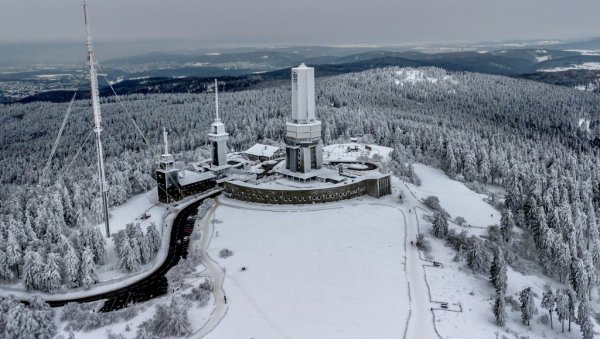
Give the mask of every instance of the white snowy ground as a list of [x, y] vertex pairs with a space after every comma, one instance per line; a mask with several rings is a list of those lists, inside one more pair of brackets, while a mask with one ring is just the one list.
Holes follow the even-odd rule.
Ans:
[[[221, 204], [215, 210], [215, 235], [208, 251], [226, 270], [224, 287], [229, 308], [225, 318], [206, 338], [398, 338], [403, 336], [408, 315], [408, 297], [407, 282], [404, 271], [404, 224], [401, 212], [393, 207], [368, 205], [378, 200], [367, 198], [325, 205], [286, 207], [288, 212], [278, 206], [244, 204], [220, 197]], [[218, 253], [223, 247], [232, 250], [234, 255], [225, 259], [219, 258]], [[246, 271], [239, 270], [243, 266], [247, 267]]]
[[585, 63], [575, 64], [571, 64], [570, 66], [562, 67], [557, 67], [545, 69], [539, 69], [539, 71], [544, 72], [561, 72], [569, 70], [600, 70], [600, 62], [583, 62]]
[[[554, 313], [554, 330], [548, 325], [539, 323], [538, 318], [546, 312], [540, 308], [541, 296], [548, 285], [554, 290], [563, 286], [549, 278], [533, 272], [529, 275], [524, 275], [508, 267], [508, 286], [506, 296], [511, 295], [518, 301], [518, 292], [527, 287], [532, 287], [536, 296], [535, 300], [540, 312], [534, 316], [529, 329], [521, 323], [520, 310], [513, 310], [507, 303], [507, 325], [503, 328], [496, 326], [492, 311], [494, 291], [487, 276], [474, 274], [466, 266], [464, 261], [458, 263], [453, 261], [455, 251], [445, 246], [445, 242], [428, 235], [432, 245], [431, 257], [444, 265], [442, 269], [426, 265], [425, 270], [432, 301], [448, 302], [452, 310], [462, 309], [462, 313], [435, 310], [436, 328], [443, 338], [477, 339], [482, 338], [497, 338], [496, 333], [511, 338], [517, 337], [540, 338], [581, 338], [579, 327], [573, 323], [572, 332], [561, 333], [560, 325]], [[422, 187], [408, 186], [419, 197], [430, 195], [438, 195], [442, 207], [448, 211], [453, 217], [459, 215], [463, 217], [470, 223], [482, 225], [499, 224], [500, 220], [499, 213], [481, 199], [485, 196], [471, 191], [461, 183], [450, 179], [440, 170], [419, 164], [415, 164], [415, 171], [422, 181]], [[430, 235], [431, 224], [424, 220], [425, 211], [417, 209], [421, 232]], [[450, 227], [460, 232], [464, 229], [470, 234], [483, 235], [486, 231], [475, 228], [461, 227], [451, 223]]]
[[441, 170], [428, 166], [420, 164], [414, 164], [414, 169], [422, 182], [421, 186], [417, 186], [409, 184], [412, 192], [416, 195], [418, 199], [422, 200], [431, 195], [438, 196], [441, 205], [450, 215], [452, 220], [459, 216], [464, 217], [468, 224], [475, 226], [484, 227], [494, 224], [499, 224], [501, 213], [495, 209], [484, 201], [485, 195], [476, 193], [472, 191], [463, 184], [457, 181], [452, 180]]

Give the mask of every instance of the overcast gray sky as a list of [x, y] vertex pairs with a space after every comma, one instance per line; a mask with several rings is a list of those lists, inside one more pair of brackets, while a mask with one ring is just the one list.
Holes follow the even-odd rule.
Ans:
[[[295, 0], [90, 0], [92, 31], [96, 40], [119, 40], [124, 41], [140, 39], [181, 39], [206, 43], [249, 44], [255, 43], [292, 44], [347, 44], [406, 43], [553, 38], [571, 38], [600, 36], [600, 0]], [[67, 41], [81, 41], [83, 35], [81, 0], [2, 0], [0, 9], [0, 42]]]

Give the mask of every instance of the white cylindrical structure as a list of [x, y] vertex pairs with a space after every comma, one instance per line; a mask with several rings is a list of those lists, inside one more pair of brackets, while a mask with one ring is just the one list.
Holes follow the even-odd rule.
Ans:
[[316, 119], [315, 108], [314, 68], [302, 64], [292, 69], [292, 113], [291, 120], [286, 123], [286, 168], [291, 172], [309, 172], [314, 169], [321, 169], [322, 163], [321, 122]]
[[315, 120], [315, 101], [314, 78], [314, 68], [302, 64], [296, 68], [292, 68], [292, 121], [298, 123], [307, 123]]

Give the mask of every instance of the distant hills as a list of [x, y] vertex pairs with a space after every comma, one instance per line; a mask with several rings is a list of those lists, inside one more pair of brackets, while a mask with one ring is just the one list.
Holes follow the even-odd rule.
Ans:
[[[357, 47], [342, 48], [313, 46], [270, 48], [259, 50], [251, 48], [209, 52], [205, 49], [180, 52], [155, 52], [108, 60], [102, 64], [101, 72], [106, 73], [116, 92], [120, 94], [147, 93], [193, 93], [206, 91], [215, 76], [225, 82], [226, 90], [232, 91], [269, 86], [270, 82], [289, 79], [289, 68], [303, 62], [316, 68], [316, 76], [328, 76], [390, 66], [409, 67], [433, 66], [453, 71], [464, 71], [509, 76], [571, 87], [588, 88], [600, 75], [600, 69], [576, 70], [581, 64], [600, 65], [600, 38], [581, 42], [561, 43], [520, 47], [485, 49], [486, 45], [465, 47], [474, 50], [427, 53], [422, 51], [397, 48]], [[44, 101], [70, 101], [73, 91], [43, 91], [25, 98], [19, 102]], [[80, 82], [79, 98], [89, 97], [86, 82]], [[112, 95], [112, 90], [106, 86], [100, 90], [102, 95]], [[11, 80], [20, 74], [10, 74]]]

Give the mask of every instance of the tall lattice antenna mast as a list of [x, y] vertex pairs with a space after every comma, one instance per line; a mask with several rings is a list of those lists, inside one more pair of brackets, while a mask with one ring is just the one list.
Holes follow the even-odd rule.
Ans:
[[215, 81], [215, 106], [216, 112], [215, 121], [219, 121], [220, 120], [219, 115], [219, 107], [218, 90], [218, 82], [216, 78]]
[[87, 12], [87, 0], [83, 0], [84, 19], [86, 28], [86, 33], [87, 61], [89, 66], [90, 78], [90, 86], [92, 103], [94, 120], [94, 131], [96, 134], [97, 157], [99, 176], [99, 181], [103, 204], [103, 214], [107, 237], [110, 237], [109, 219], [107, 193], [108, 187], [105, 176], [103, 148], [101, 138], [101, 131], [102, 133], [101, 123], [102, 119], [101, 114], [96, 67], [93, 50], [93, 44], [89, 26], [89, 22]]

